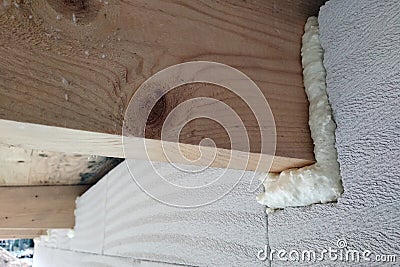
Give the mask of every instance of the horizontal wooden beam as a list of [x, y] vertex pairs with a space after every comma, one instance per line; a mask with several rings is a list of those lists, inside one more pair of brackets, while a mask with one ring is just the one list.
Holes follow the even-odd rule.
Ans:
[[78, 154], [69, 154], [58, 152], [44, 151], [40, 149], [26, 149], [14, 146], [7, 145], [0, 143], [0, 186], [55, 185], [95, 184], [101, 178], [120, 162], [121, 159], [108, 158], [104, 157]]
[[76, 198], [86, 191], [90, 187], [85, 185], [75, 185], [73, 186], [37, 186], [15, 187], [0, 187], [0, 228], [18, 228], [41, 229], [64, 228], [73, 228], [75, 219], [74, 212]]
[[47, 230], [43, 229], [36, 229], [18, 228], [12, 229], [14, 228], [0, 228], [0, 240], [15, 239], [32, 239], [38, 237], [42, 235], [46, 235], [47, 234]]
[[[272, 156], [254, 153], [246, 153], [238, 151], [233, 151], [225, 149], [206, 147], [201, 147], [201, 153], [211, 156], [203, 159], [205, 161], [195, 161], [200, 155], [200, 151], [198, 146], [186, 144], [180, 144], [180, 152], [175, 150], [175, 144], [157, 140], [139, 138], [133, 137], [125, 138], [125, 150], [123, 146], [122, 137], [118, 135], [100, 133], [69, 129], [60, 127], [56, 127], [10, 121], [0, 119], [0, 126], [2, 130], [0, 134], [0, 143], [20, 147], [27, 149], [42, 149], [48, 151], [63, 152], [68, 153], [89, 154], [112, 157], [149, 160], [164, 162], [170, 161], [178, 163], [186, 163], [185, 158], [192, 160], [193, 163], [197, 165], [207, 164], [210, 158], [215, 157], [210, 166], [215, 167], [229, 167], [233, 169], [240, 169], [264, 171], [269, 171], [267, 164], [263, 165], [261, 163], [270, 161]], [[271, 172], [278, 172], [291, 167], [298, 167], [308, 165], [313, 163], [313, 161], [303, 159], [289, 158], [274, 156], [272, 165]], [[164, 149], [170, 152], [167, 158]], [[247, 164], [243, 167], [243, 162], [248, 159]], [[182, 152], [184, 158], [180, 156]]]
[[[250, 77], [258, 86], [270, 105], [276, 123], [276, 155], [286, 163], [280, 166], [295, 167], [306, 165], [314, 161], [313, 146], [308, 125], [308, 102], [303, 88], [300, 49], [304, 23], [309, 15], [315, 15], [324, 0], [296, 1], [241, 1], [237, 0], [221, 1], [132, 1], [113, 1], [108, 4], [101, 2], [85, 7], [75, 1], [63, 2], [49, 1], [22, 2], [18, 7], [11, 5], [4, 8], [0, 23], [0, 119], [81, 130], [86, 131], [82, 136], [87, 148], [90, 144], [109, 155], [121, 156], [120, 138], [125, 112], [132, 97], [143, 82], [154, 74], [172, 65], [190, 61], [214, 61], [232, 66]], [[183, 85], [166, 94], [154, 108], [147, 121], [146, 136], [136, 135], [136, 137], [160, 140], [162, 126], [168, 114], [181, 103], [199, 97], [207, 97], [219, 100], [230, 106], [242, 120], [249, 136], [251, 157], [262, 153], [258, 126], [251, 109], [236, 95], [219, 86], [207, 84]], [[214, 121], [199, 118], [190, 122], [181, 131], [179, 142], [190, 145], [197, 145], [206, 137], [211, 138], [224, 154], [230, 153], [231, 144], [225, 130]], [[71, 141], [66, 143], [63, 151], [50, 146], [51, 150], [65, 152], [79, 149], [71, 146]], [[41, 138], [45, 141], [55, 131], [47, 131]], [[137, 155], [146, 154], [144, 150], [137, 150]], [[48, 145], [34, 146], [42, 149]], [[151, 92], [149, 98], [157, 93]]]

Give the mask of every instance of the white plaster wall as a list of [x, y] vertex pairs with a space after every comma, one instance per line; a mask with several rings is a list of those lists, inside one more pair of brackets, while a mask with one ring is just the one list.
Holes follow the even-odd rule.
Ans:
[[[310, 249], [336, 248], [336, 243], [339, 238], [346, 239], [349, 249], [370, 250], [375, 254], [397, 254], [397, 263], [386, 263], [391, 266], [400, 265], [400, 104], [400, 1], [360, 0], [355, 1], [331, 0], [321, 8], [319, 16], [321, 42], [325, 52], [324, 64], [327, 71], [327, 89], [337, 125], [336, 142], [342, 178], [345, 192], [338, 202], [326, 205], [317, 205], [301, 208], [288, 208], [268, 216], [268, 234], [271, 249], [299, 250]], [[323, 262], [305, 263], [306, 265], [327, 266], [380, 266], [384, 264], [375, 262], [352, 262], [327, 260]], [[299, 266], [300, 262], [292, 263], [275, 260], [270, 265], [275, 266]]]

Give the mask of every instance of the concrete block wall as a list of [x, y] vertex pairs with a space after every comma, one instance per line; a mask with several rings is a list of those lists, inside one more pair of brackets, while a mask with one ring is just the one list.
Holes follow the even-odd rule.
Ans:
[[[266, 232], [266, 216], [264, 207], [256, 202], [255, 197], [258, 192], [249, 193], [249, 183], [253, 173], [247, 171], [241, 183], [221, 200], [206, 206], [192, 209], [171, 207], [161, 203], [149, 197], [136, 185], [129, 172], [126, 164], [121, 164], [112, 171], [81, 197], [77, 200], [75, 235], [70, 241], [70, 249], [67, 253], [76, 252], [78, 261], [82, 254], [88, 254], [130, 259], [137, 261], [161, 262], [175, 265], [194, 266], [263, 266], [267, 264], [257, 258], [258, 251], [265, 246], [267, 241]], [[143, 165], [140, 160], [133, 163], [144, 177], [150, 173]], [[57, 242], [50, 237], [49, 241], [38, 243], [39, 246], [46, 247]], [[166, 163], [156, 163], [156, 168], [161, 170]], [[217, 174], [225, 170], [215, 168], [212, 173]], [[41, 258], [43, 253], [39, 250], [37, 257]], [[56, 249], [58, 245], [51, 245], [50, 248]], [[68, 243], [64, 239], [61, 243]], [[231, 172], [240, 172], [235, 170]]]
[[[298, 250], [338, 249], [337, 244], [338, 239], [347, 241], [347, 250], [371, 251], [370, 261], [332, 260], [327, 258], [322, 262], [284, 262], [277, 260], [271, 262], [272, 266], [298, 266], [303, 264], [319, 266], [368, 266], [395, 265], [400, 263], [400, 105], [400, 1], [361, 0], [357, 1], [331, 0], [322, 7], [319, 15], [320, 39], [325, 52], [324, 64], [327, 71], [327, 89], [337, 125], [336, 136], [336, 143], [345, 193], [336, 203], [299, 208], [290, 208], [268, 215], [269, 244], [271, 249]], [[397, 262], [377, 262], [384, 256], [397, 255]]]

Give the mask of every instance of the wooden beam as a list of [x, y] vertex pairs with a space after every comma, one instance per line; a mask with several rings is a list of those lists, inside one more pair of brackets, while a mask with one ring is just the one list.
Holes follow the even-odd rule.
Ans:
[[55, 185], [94, 184], [120, 162], [120, 159], [109, 158], [98, 156], [75, 154], [67, 154], [60, 152], [55, 152], [32, 149], [26, 149], [19, 147], [5, 145], [0, 142], [0, 186], [16, 186], [39, 185]]
[[17, 228], [13, 229], [8, 228], [4, 229], [0, 228], [0, 240], [13, 239], [32, 239], [41, 235], [43, 235], [47, 234], [47, 230], [43, 229], [35, 229]]
[[[81, 130], [109, 138], [112, 133], [112, 141], [121, 134], [124, 113], [133, 94], [144, 81], [155, 73], [175, 64], [191, 61], [215, 61], [235, 67], [255, 81], [270, 104], [277, 128], [277, 142], [276, 155], [287, 162], [286, 167], [296, 167], [300, 158], [305, 166], [313, 161], [313, 146], [308, 127], [308, 102], [303, 88], [300, 59], [301, 36], [306, 18], [317, 13], [324, 0], [298, 1], [245, 1], [237, 0], [221, 1], [146, 1], [112, 1], [108, 4], [94, 2], [86, 7], [76, 1], [62, 2], [47, 0], [21, 3], [18, 8], [13, 5], [4, 8], [0, 21], [0, 119]], [[146, 129], [146, 136], [135, 136], [159, 141], [161, 126], [167, 115], [174, 107], [186, 100], [202, 96], [218, 99], [232, 107], [242, 119], [249, 133], [251, 153], [257, 154], [261, 151], [258, 127], [251, 111], [240, 99], [220, 87], [201, 84], [193, 84], [178, 88], [164, 96], [160, 104], [156, 106]], [[224, 130], [217, 123], [204, 119], [196, 119], [183, 128], [180, 137], [180, 143], [196, 145], [205, 137], [212, 137], [218, 148], [230, 150], [231, 145]], [[99, 141], [86, 139], [87, 144]], [[45, 134], [46, 139], [52, 132]], [[138, 154], [146, 153], [142, 149]]]
[[16, 187], [0, 187], [0, 228], [20, 228], [41, 229], [64, 228], [73, 228], [75, 219], [74, 217], [75, 203], [76, 198], [86, 191], [90, 187], [85, 185], [76, 185], [74, 186], [38, 186]]
[[[59, 152], [106, 156], [111, 157], [149, 160], [164, 162], [170, 161], [180, 163], [186, 163], [179, 152], [167, 148], [175, 145], [172, 143], [149, 139], [145, 139], [146, 147], [146, 153], [143, 147], [144, 142], [142, 138], [131, 137], [126, 139], [125, 143], [129, 149], [124, 150], [121, 136], [109, 134], [91, 132], [71, 129], [10, 121], [0, 119], [0, 126], [2, 130], [0, 136], [0, 143], [11, 145], [28, 149], [40, 149]], [[201, 153], [216, 156], [210, 165], [214, 167], [229, 167], [233, 169], [242, 169], [251, 170], [268, 171], [268, 165], [258, 165], [259, 162], [267, 162], [271, 160], [271, 156], [254, 153], [246, 153], [217, 148], [202, 147]], [[291, 167], [298, 167], [308, 165], [314, 162], [310, 160], [274, 156], [271, 172], [278, 172]], [[200, 155], [200, 151], [197, 145], [181, 144], [180, 147], [183, 156], [191, 160], [196, 160]], [[168, 159], [162, 149], [170, 150], [169, 158]], [[243, 167], [243, 161], [249, 157], [248, 163]], [[198, 165], [202, 165], [203, 161], [193, 162]], [[204, 161], [208, 160], [211, 157], [205, 157]]]

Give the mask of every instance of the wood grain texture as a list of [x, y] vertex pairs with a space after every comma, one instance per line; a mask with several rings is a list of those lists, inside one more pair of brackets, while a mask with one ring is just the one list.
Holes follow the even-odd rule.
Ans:
[[[197, 60], [217, 61], [239, 69], [255, 81], [269, 102], [276, 121], [277, 131], [277, 156], [313, 161], [313, 147], [308, 128], [308, 105], [302, 83], [300, 59], [300, 46], [304, 23], [307, 17], [316, 13], [323, 0], [301, 1], [207, 1], [159, 1], [102, 1], [26, 1], [17, 6], [2, 7], [0, 19], [0, 57], [2, 61], [0, 65], [0, 118], [4, 119], [120, 135], [125, 110], [134, 92], [142, 82], [153, 74], [169, 66], [179, 63]], [[219, 99], [233, 107], [244, 121], [251, 140], [251, 152], [258, 153], [260, 149], [258, 130], [249, 110], [237, 97], [233, 97], [222, 89], [206, 85], [189, 85], [171, 92], [164, 97], [165, 105], [158, 106], [154, 112], [154, 119], [149, 122], [148, 138], [158, 139], [160, 126], [167, 113], [177, 104], [187, 99], [203, 95]], [[230, 148], [225, 132], [207, 120], [200, 119], [189, 124], [181, 131], [180, 143], [196, 144], [208, 133], [220, 148]]]
[[[339, 265], [344, 266], [399, 266], [400, 248], [400, 211], [399, 207], [400, 173], [399, 157], [400, 153], [399, 118], [400, 111], [399, 100], [400, 96], [399, 69], [392, 67], [400, 65], [400, 27], [400, 2], [371, 0], [359, 1], [330, 0], [321, 10], [319, 17], [321, 43], [325, 51], [324, 64], [327, 71], [327, 89], [337, 125], [336, 136], [336, 144], [344, 189], [344, 193], [337, 203], [299, 208], [290, 208], [268, 215], [269, 242], [272, 249], [326, 249], [330, 247], [337, 249], [336, 241], [344, 238], [348, 244], [347, 249], [360, 251], [371, 250], [370, 263], [362, 259], [358, 262], [334, 261], [329, 260], [305, 263], [311, 266]], [[395, 262], [378, 262], [376, 257], [382, 255], [396, 255]], [[298, 263], [283, 263], [277, 260], [271, 266], [298, 266]]]
[[[278, 172], [294, 166], [298, 167], [312, 164], [314, 161], [295, 158], [290, 158], [253, 153], [249, 153], [219, 148], [201, 147], [201, 151], [197, 145], [180, 144], [180, 151], [176, 149], [175, 143], [150, 139], [145, 139], [134, 137], [127, 137], [122, 142], [122, 137], [118, 135], [100, 133], [69, 129], [60, 127], [48, 126], [4, 120], [0, 120], [0, 125], [2, 130], [0, 138], [0, 144], [5, 144], [27, 149], [53, 151], [71, 154], [97, 155], [109, 157], [148, 160], [163, 162], [188, 163], [185, 159], [181, 157], [181, 153], [188, 159], [195, 160], [204, 154], [203, 161], [197, 161], [192, 164], [203, 165], [208, 164], [207, 160], [215, 156], [210, 164], [211, 167], [227, 167], [235, 169], [258, 170], [262, 172]], [[268, 164], [261, 164], [264, 162], [270, 162], [272, 159], [272, 165], [270, 170]], [[164, 152], [165, 150], [170, 152], [167, 157]], [[146, 151], [144, 151], [144, 143], [146, 146]]]
[[32, 239], [46, 234], [46, 230], [42, 229], [26, 229], [22, 228], [14, 229], [4, 229], [0, 228], [0, 240], [11, 239]]
[[122, 160], [98, 156], [75, 154], [68, 154], [56, 152], [50, 152], [41, 150], [29, 149], [4, 145], [0, 143], [0, 186], [38, 185], [62, 185], [85, 184], [94, 184], [107, 172], [118, 164]]
[[75, 185], [73, 186], [38, 186], [16, 187], [0, 187], [0, 208], [1, 212], [0, 219], [0, 228], [24, 228], [39, 229], [62, 228], [73, 228], [75, 220], [74, 213], [76, 198], [87, 190], [90, 186], [82, 185]]

